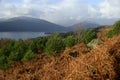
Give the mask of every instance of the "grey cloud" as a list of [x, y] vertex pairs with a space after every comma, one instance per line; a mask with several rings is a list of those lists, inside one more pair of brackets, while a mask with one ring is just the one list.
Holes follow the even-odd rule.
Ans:
[[28, 14], [25, 15], [31, 15], [29, 16], [35, 15], [32, 17], [39, 18], [43, 15], [44, 15], [44, 12], [38, 10], [32, 9], [30, 9], [28, 13]]
[[118, 18], [120, 13], [120, 4], [119, 6], [120, 0], [105, 0], [104, 2], [100, 4], [100, 9], [101, 17], [102, 17], [105, 18], [103, 17], [108, 18]]
[[51, 0], [22, 0], [23, 3], [19, 4], [15, 3], [9, 3], [7, 2], [11, 0], [4, 0], [0, 5], [0, 17], [8, 17], [6, 18], [12, 17], [26, 15], [26, 16], [30, 16], [43, 19], [56, 23], [64, 25], [71, 25], [78, 22], [88, 20], [90, 19], [97, 20], [101, 19], [102, 22], [102, 19], [117, 18], [119, 17], [120, 11], [120, 5], [119, 7], [120, 0], [103, 0], [102, 2], [95, 6], [91, 4], [83, 2], [85, 1], [83, 0], [62, 0], [58, 3], [51, 4], [50, 1]]

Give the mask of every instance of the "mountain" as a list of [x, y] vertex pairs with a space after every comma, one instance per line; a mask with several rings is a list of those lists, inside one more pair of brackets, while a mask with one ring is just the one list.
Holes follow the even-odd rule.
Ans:
[[99, 24], [91, 22], [83, 21], [85, 22], [82, 22], [75, 24], [71, 26], [70, 26], [73, 30], [82, 29], [95, 28], [99, 26]]
[[70, 29], [66, 27], [61, 26], [47, 21], [40, 19], [33, 18], [29, 17], [16, 17], [14, 18], [13, 18], [5, 20], [2, 21], [1, 19], [0, 24], [0, 32], [25, 32], [29, 31], [34, 32], [58, 32], [69, 31]]
[[102, 25], [111, 25], [115, 23], [116, 21], [120, 20], [120, 18], [113, 18], [109, 19], [101, 18], [89, 18], [85, 19], [77, 20], [72, 19], [74, 20], [71, 19], [66, 21], [64, 21], [59, 24], [66, 26], [70, 26], [74, 24], [80, 23], [81, 22], [85, 22], [96, 23]]
[[95, 22], [101, 25], [111, 25], [115, 23], [116, 21], [120, 20], [120, 18], [110, 18], [112, 19], [99, 18], [95, 19], [89, 18], [87, 21]]

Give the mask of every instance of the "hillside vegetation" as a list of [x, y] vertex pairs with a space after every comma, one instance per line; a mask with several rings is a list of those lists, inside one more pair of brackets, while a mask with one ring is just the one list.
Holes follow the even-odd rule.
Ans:
[[111, 30], [106, 33], [106, 35], [107, 37], [111, 37], [116, 36], [120, 34], [120, 20], [116, 22], [113, 26]]
[[[0, 74], [0, 80], [119, 80], [120, 78], [120, 34], [120, 25], [119, 27], [120, 22], [118, 20], [109, 30], [108, 27], [91, 29], [86, 30], [81, 32], [80, 34], [80, 38], [78, 38], [79, 35], [74, 34], [76, 33], [68, 34], [56, 34], [52, 36], [44, 37], [31, 40], [25, 40], [27, 41], [20, 40], [18, 41], [2, 39], [0, 42], [0, 69], [1, 67]], [[95, 42], [94, 47], [93, 45], [91, 49], [91, 42], [94, 42], [94, 40], [99, 40]], [[112, 38], [108, 38], [109, 33], [111, 35], [112, 33]], [[90, 43], [90, 46], [87, 45]]]

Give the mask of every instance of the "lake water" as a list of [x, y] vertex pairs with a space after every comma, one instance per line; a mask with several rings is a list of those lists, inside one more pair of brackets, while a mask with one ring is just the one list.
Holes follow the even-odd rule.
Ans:
[[4, 38], [15, 39], [15, 40], [22, 39], [24, 40], [27, 39], [40, 37], [48, 35], [43, 32], [0, 32], [0, 38]]

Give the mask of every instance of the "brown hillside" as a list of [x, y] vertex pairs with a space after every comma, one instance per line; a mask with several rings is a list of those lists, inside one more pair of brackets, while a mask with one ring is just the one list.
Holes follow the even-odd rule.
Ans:
[[45, 55], [41, 53], [37, 54], [37, 58], [29, 62], [24, 62], [26, 63], [20, 62], [16, 62], [10, 69], [6, 70], [0, 70], [0, 80], [119, 80], [120, 70], [120, 36], [115, 37], [110, 39], [105, 39], [105, 42], [99, 46], [90, 51], [86, 48], [86, 45], [82, 43], [80, 44], [75, 45], [72, 49], [68, 48], [61, 54], [56, 56], [45, 56]]

